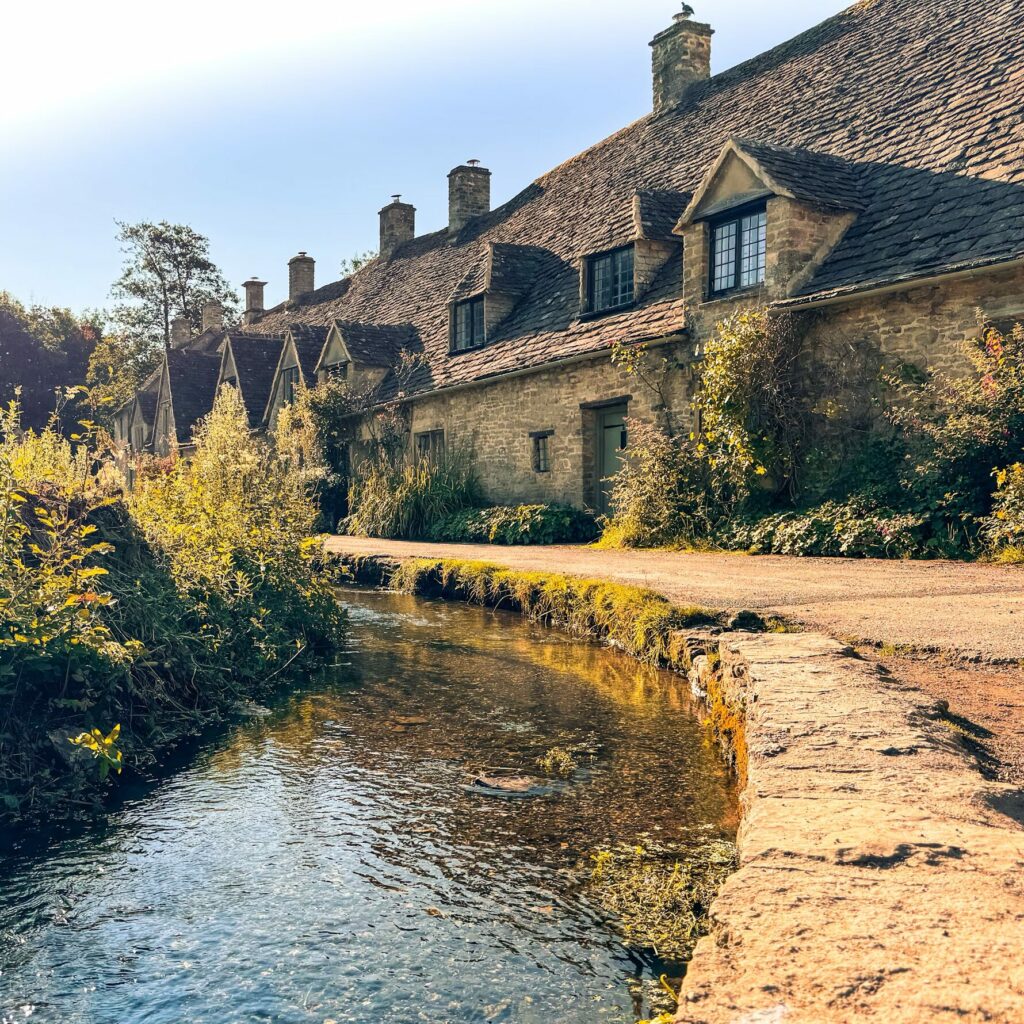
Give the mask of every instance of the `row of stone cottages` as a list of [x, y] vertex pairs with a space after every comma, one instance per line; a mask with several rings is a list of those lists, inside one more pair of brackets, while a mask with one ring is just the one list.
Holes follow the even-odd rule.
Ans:
[[[681, 14], [653, 40], [653, 109], [645, 116], [538, 179], [509, 201], [491, 209], [489, 172], [472, 160], [449, 174], [449, 225], [417, 235], [414, 207], [397, 197], [380, 212], [380, 255], [349, 278], [316, 288], [313, 259], [301, 253], [289, 263], [289, 300], [265, 310], [262, 281], [247, 281], [244, 327], [224, 332], [213, 309], [200, 337], [179, 336], [156, 382], [124, 410], [121, 430], [134, 446], [160, 452], [188, 443], [195, 420], [209, 410], [218, 381], [238, 385], [254, 429], [265, 428], [298, 385], [330, 371], [375, 380], [379, 404], [396, 403], [407, 411], [410, 452], [428, 453], [453, 442], [473, 443], [487, 496], [495, 502], [560, 502], [605, 509], [605, 478], [616, 469], [628, 440], [624, 418], [688, 417], [694, 362], [711, 325], [733, 310], [755, 304], [821, 311], [813, 320], [820, 335], [869, 339], [887, 354], [925, 366], [955, 365], [963, 341], [977, 332], [976, 306], [998, 321], [1019, 318], [1024, 309], [1024, 8], [1015, 0], [876, 0], [862, 3], [756, 58], [712, 77], [710, 27]], [[652, 390], [609, 359], [613, 343], [643, 345], [652, 363], [664, 369], [664, 387]]]

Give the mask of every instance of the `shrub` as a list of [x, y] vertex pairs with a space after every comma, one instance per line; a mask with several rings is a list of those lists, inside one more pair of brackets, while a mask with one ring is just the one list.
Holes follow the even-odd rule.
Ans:
[[987, 325], [979, 312], [982, 327], [978, 338], [965, 344], [965, 353], [971, 365], [971, 372], [959, 376], [931, 370], [924, 376], [891, 376], [890, 381], [901, 399], [892, 416], [908, 446], [901, 477], [909, 499], [955, 517], [963, 513], [984, 519], [992, 511], [992, 467], [1003, 468], [1024, 461], [1024, 329], [1019, 324], [1007, 334]]
[[1016, 463], [996, 472], [997, 489], [993, 501], [993, 513], [983, 524], [983, 532], [990, 549], [999, 561], [1024, 562], [1024, 463]]
[[96, 805], [110, 779], [109, 769], [144, 765], [173, 743], [212, 724], [240, 699], [264, 694], [296, 658], [321, 650], [338, 640], [342, 614], [319, 575], [304, 533], [315, 513], [301, 489], [263, 443], [251, 437], [236, 398], [222, 396], [200, 433], [193, 463], [173, 462], [166, 475], [149, 466], [129, 507], [106, 487], [111, 470], [92, 434], [75, 443], [58, 436], [52, 427], [38, 435], [19, 431], [15, 407], [0, 420], [0, 700], [6, 711], [0, 738], [0, 822], [60, 817]]
[[216, 399], [213, 412], [197, 427], [194, 450], [189, 460], [178, 459], [167, 473], [142, 475], [128, 505], [146, 537], [164, 559], [179, 591], [194, 603], [200, 616], [200, 637], [216, 649], [222, 649], [239, 671], [257, 673], [268, 664], [280, 664], [302, 649], [321, 650], [331, 640], [336, 624], [335, 602], [316, 572], [320, 540], [311, 536], [319, 513], [308, 493], [306, 477], [266, 441], [250, 433], [238, 390], [225, 386]]
[[863, 501], [854, 500], [847, 503], [828, 502], [812, 510], [777, 513], [751, 521], [732, 524], [719, 536], [723, 546], [747, 550], [752, 553], [811, 556], [903, 558], [942, 553], [941, 547], [926, 516], [898, 512]]
[[508, 545], [546, 545], [589, 542], [594, 539], [597, 532], [595, 520], [590, 514], [565, 505], [542, 505], [501, 506], [479, 509], [467, 509], [444, 518], [432, 526], [427, 534], [430, 540], [442, 542], [486, 543]]
[[433, 526], [455, 513], [481, 505], [482, 494], [471, 451], [464, 447], [450, 446], [443, 452], [407, 465], [400, 455], [383, 451], [366, 460], [358, 469], [349, 492], [350, 513], [341, 526], [347, 533], [370, 537], [420, 539], [428, 537]]
[[652, 547], [691, 543], [710, 535], [720, 516], [712, 496], [707, 465], [700, 457], [693, 442], [680, 441], [671, 437], [661, 428], [631, 418], [628, 422], [630, 442], [622, 468], [612, 479], [612, 505], [615, 510], [603, 533], [601, 544], [606, 547]]

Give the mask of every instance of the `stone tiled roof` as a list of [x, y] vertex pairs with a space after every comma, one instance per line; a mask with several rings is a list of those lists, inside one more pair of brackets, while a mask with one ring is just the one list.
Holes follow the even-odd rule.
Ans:
[[262, 425], [284, 341], [283, 337], [231, 332], [228, 340], [238, 376], [238, 388], [252, 429], [257, 429]]
[[316, 368], [328, 335], [329, 328], [323, 325], [317, 326], [298, 324], [291, 331], [304, 383], [310, 388], [316, 384]]
[[692, 196], [690, 192], [643, 189], [635, 194], [635, 215], [638, 237], [655, 240], [673, 240], [675, 227]]
[[213, 406], [221, 358], [215, 355], [188, 350], [172, 350], [166, 353], [168, 374], [177, 440], [180, 445], [191, 444], [193, 431], [198, 421], [210, 412]]
[[772, 145], [747, 139], [736, 139], [736, 144], [756, 160], [770, 175], [773, 181], [790, 193], [793, 198], [824, 206], [830, 206], [849, 211], [861, 211], [864, 205], [858, 166], [842, 159], [805, 149]]
[[337, 324], [350, 355], [355, 363], [371, 367], [390, 367], [394, 365], [402, 350], [415, 345], [415, 331], [409, 324], [379, 325], [342, 321]]
[[[730, 138], [753, 140], [778, 173], [816, 197], [855, 188], [861, 211], [833, 253], [803, 289], [808, 296], [926, 276], [962, 267], [1024, 256], [1024, 118], [1024, 6], [1013, 0], [874, 0], [861, 3], [771, 51], [691, 88], [676, 109], [637, 121], [541, 177], [510, 202], [470, 222], [453, 238], [445, 230], [417, 237], [387, 259], [376, 259], [352, 276], [268, 312], [254, 330], [282, 330], [290, 323], [412, 324], [427, 356], [421, 368], [401, 386], [406, 394], [482, 380], [494, 375], [603, 350], [614, 340], [635, 341], [668, 335], [684, 327], [679, 256], [670, 259], [634, 308], [604, 318], [580, 319], [578, 274], [581, 258], [637, 236], [637, 194], [692, 194]], [[484, 348], [450, 355], [447, 301], [484, 262], [488, 243], [535, 247], [546, 253], [544, 268]], [[643, 197], [640, 218], [654, 230], [664, 230], [664, 217]], [[849, 164], [849, 176], [834, 173], [831, 157]], [[806, 185], [802, 172], [813, 165], [817, 184]], [[817, 173], [827, 162], [830, 170], [823, 185]]]

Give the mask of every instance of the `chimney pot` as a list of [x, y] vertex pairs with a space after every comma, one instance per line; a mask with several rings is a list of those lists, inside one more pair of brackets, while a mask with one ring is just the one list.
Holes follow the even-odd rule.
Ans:
[[293, 301], [301, 295], [314, 290], [314, 280], [315, 260], [304, 251], [300, 251], [297, 255], [290, 260], [288, 265], [289, 271], [289, 299]]
[[266, 282], [259, 280], [254, 276], [244, 283], [246, 299], [246, 308], [242, 320], [247, 324], [253, 323], [264, 310], [264, 289]]
[[449, 233], [454, 234], [461, 230], [471, 218], [490, 212], [490, 185], [491, 171], [479, 165], [481, 161], [474, 159], [453, 169], [449, 174]]
[[678, 105], [690, 85], [711, 79], [711, 38], [713, 31], [710, 25], [689, 20], [693, 10], [684, 4], [683, 12], [674, 15], [672, 26], [658, 34], [652, 41], [653, 107], [656, 116]]
[[181, 316], [173, 318], [170, 322], [170, 340], [171, 348], [176, 349], [180, 349], [187, 346], [191, 338], [191, 325], [187, 318]]
[[204, 332], [209, 331], [217, 331], [223, 328], [224, 322], [224, 310], [222, 304], [218, 301], [212, 300], [203, 305], [202, 311], [202, 327]]
[[404, 243], [412, 240], [415, 236], [415, 208], [410, 204], [401, 202], [401, 195], [395, 195], [392, 202], [380, 211], [380, 240], [379, 249], [381, 257], [387, 259]]

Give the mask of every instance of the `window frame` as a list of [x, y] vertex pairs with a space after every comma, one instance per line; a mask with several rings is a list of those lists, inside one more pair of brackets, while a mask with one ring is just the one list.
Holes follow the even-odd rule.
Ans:
[[[763, 214], [765, 218], [765, 247], [767, 251], [767, 199], [759, 199], [719, 214], [708, 220], [708, 291], [709, 299], [719, 299], [736, 293], [760, 289], [765, 285], [765, 275], [753, 284], [741, 284], [743, 252], [742, 236], [744, 220], [755, 215]], [[733, 274], [734, 284], [726, 288], [716, 288], [716, 264], [718, 231], [731, 225], [735, 226], [735, 250], [733, 264]]]
[[413, 436], [414, 455], [417, 462], [424, 461], [431, 461], [444, 453], [446, 444], [445, 432], [443, 428], [415, 432]]
[[534, 432], [530, 434], [531, 442], [531, 464], [533, 472], [537, 474], [552, 472], [551, 465], [550, 440], [554, 435], [554, 430]]
[[[455, 354], [472, 351], [483, 347], [486, 343], [486, 317], [485, 296], [481, 294], [452, 303], [451, 315], [452, 319], [450, 346], [450, 353]], [[469, 321], [470, 327], [469, 342], [465, 344], [459, 344], [460, 312], [466, 309], [471, 310]], [[477, 333], [477, 309], [479, 309], [479, 337]]]
[[281, 372], [281, 392], [282, 404], [294, 404], [295, 398], [298, 391], [301, 375], [299, 366], [284, 367]]
[[[586, 256], [585, 265], [585, 315], [595, 316], [626, 309], [634, 305], [636, 300], [635, 261], [635, 244], [631, 242], [605, 251]], [[616, 304], [597, 307], [596, 302], [595, 280], [597, 267], [602, 261], [611, 260], [613, 269], [615, 258], [627, 252], [631, 254], [631, 271], [629, 277], [629, 298]]]

